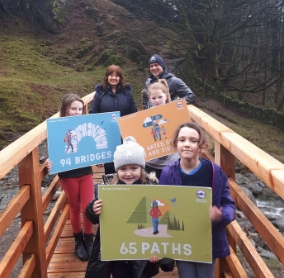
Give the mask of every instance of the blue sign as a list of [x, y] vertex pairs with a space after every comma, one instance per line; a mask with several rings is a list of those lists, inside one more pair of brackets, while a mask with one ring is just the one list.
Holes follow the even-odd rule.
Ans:
[[104, 113], [75, 116], [47, 119], [47, 136], [49, 159], [53, 164], [50, 172], [51, 174], [103, 163], [112, 162], [113, 160], [113, 154], [117, 146], [121, 144], [121, 136], [117, 120], [120, 116], [120, 112], [110, 112], [108, 113]]

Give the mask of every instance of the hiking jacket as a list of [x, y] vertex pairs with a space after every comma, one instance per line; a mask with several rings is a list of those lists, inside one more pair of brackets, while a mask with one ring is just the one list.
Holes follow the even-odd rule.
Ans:
[[[201, 163], [211, 163], [212, 165], [213, 176], [212, 185], [212, 206], [215, 206], [219, 208], [222, 207], [222, 219], [218, 222], [212, 222], [212, 246], [213, 258], [222, 258], [228, 256], [230, 253], [226, 233], [226, 225], [235, 219], [235, 204], [233, 200], [230, 195], [230, 190], [228, 186], [228, 181], [227, 177], [221, 168], [221, 167], [216, 164], [211, 162], [207, 159], [201, 158]], [[159, 184], [164, 185], [182, 185], [182, 181], [180, 175], [180, 160], [176, 160], [168, 165], [163, 169], [160, 177]]]
[[120, 117], [133, 113], [138, 111], [137, 110], [132, 94], [132, 90], [131, 85], [127, 84], [124, 90], [118, 86], [117, 90], [114, 94], [109, 86], [104, 90], [102, 85], [97, 85], [95, 88], [95, 95], [89, 113], [102, 113], [109, 112], [120, 111]]
[[[111, 272], [111, 262], [103, 261], [100, 260], [100, 227], [98, 227], [97, 232], [90, 257], [87, 266], [85, 278], [110, 278]], [[164, 259], [160, 260], [160, 263], [151, 263], [147, 260], [139, 260], [131, 261], [133, 269], [133, 278], [148, 278], [157, 275], [159, 272], [159, 264], [163, 271], [172, 271], [174, 267], [174, 260], [168, 259]], [[94, 224], [99, 224], [99, 216], [94, 213], [92, 208], [95, 201], [98, 200], [98, 183], [95, 186], [95, 199], [89, 203], [86, 209], [85, 213], [88, 219]], [[154, 177], [150, 175], [146, 174], [146, 184], [157, 184], [158, 180]], [[104, 175], [103, 179], [105, 182], [105, 184], [111, 184], [113, 179], [116, 174]]]
[[[164, 72], [160, 74], [159, 78], [162, 79], [166, 79], [168, 85], [171, 98], [171, 100], [180, 99], [185, 99], [187, 103], [187, 104], [191, 104], [195, 103], [196, 97], [195, 95], [187, 85], [179, 78], [178, 78], [173, 74], [166, 71], [162, 71]], [[147, 89], [149, 85], [157, 81], [157, 79], [151, 74], [150, 79], [149, 77], [146, 81], [146, 86], [142, 92], [142, 103], [143, 109], [147, 109], [151, 107], [151, 104], [148, 97], [147, 93]]]

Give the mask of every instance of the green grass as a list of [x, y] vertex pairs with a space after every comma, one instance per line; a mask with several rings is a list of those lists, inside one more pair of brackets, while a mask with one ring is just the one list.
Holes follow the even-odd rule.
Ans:
[[[96, 66], [86, 63], [89, 54], [82, 59], [75, 56], [85, 47], [89, 47], [89, 42], [86, 38], [82, 38], [79, 42], [79, 47], [75, 49], [68, 45], [56, 45], [51, 40], [34, 39], [26, 37], [10, 36], [0, 34], [0, 131], [26, 132], [58, 111], [60, 106], [62, 96], [67, 93], [72, 92], [84, 96], [92, 92], [96, 84], [102, 83], [107, 66]], [[218, 108], [218, 116], [222, 118], [226, 121], [226, 125], [242, 136], [280, 161], [284, 162], [284, 133], [279, 132], [276, 128], [262, 123], [258, 121], [240, 117], [239, 115], [231, 114], [226, 110], [220, 111]], [[123, 72], [126, 78], [126, 82], [130, 83], [133, 89], [133, 95], [139, 110], [141, 107], [141, 91], [144, 87], [145, 83], [145, 76], [148, 76], [148, 69], [143, 70], [137, 68], [138, 66], [126, 60], [127, 64], [123, 68]], [[0, 147], [8, 144], [0, 138]], [[213, 108], [211, 112], [215, 112]]]
[[[62, 97], [66, 93], [73, 92], [83, 96], [92, 92], [96, 84], [102, 83], [107, 66], [97, 66], [90, 70], [85, 70], [82, 61], [82, 65], [80, 59], [76, 59], [62, 54], [68, 52], [68, 46], [58, 49], [49, 41], [37, 40], [28, 38], [8, 36], [0, 34], [0, 50], [1, 54], [0, 61], [0, 131], [11, 130], [15, 132], [26, 132], [58, 111]], [[134, 97], [137, 103], [140, 103], [140, 92], [144, 85], [142, 73], [135, 68], [127, 67], [124, 72], [127, 82], [131, 84], [134, 90]], [[60, 63], [64, 60], [69, 60], [76, 65], [73, 67], [65, 66]], [[137, 79], [137, 72], [141, 74]], [[77, 70], [82, 66], [82, 71]], [[59, 65], [58, 56], [61, 60]], [[4, 145], [1, 141], [0, 145]]]
[[284, 163], [284, 133], [277, 129], [276, 127], [265, 124], [261, 122], [256, 119], [244, 118], [228, 109], [224, 106], [219, 105], [217, 111], [211, 107], [210, 108], [206, 107], [206, 102], [202, 108], [208, 109], [211, 112], [218, 116], [217, 120], [221, 121], [224, 124], [246, 139], [278, 160]]

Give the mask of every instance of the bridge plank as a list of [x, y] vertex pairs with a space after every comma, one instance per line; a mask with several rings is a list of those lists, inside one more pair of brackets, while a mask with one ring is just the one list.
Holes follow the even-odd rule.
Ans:
[[46, 249], [46, 259], [48, 263], [49, 263], [52, 257], [54, 251], [56, 247], [57, 243], [59, 239], [67, 219], [69, 215], [69, 204], [67, 204], [64, 208], [61, 216], [58, 222], [51, 239], [48, 244], [47, 248]]
[[60, 239], [58, 243], [54, 252], [54, 254], [70, 253], [74, 253], [74, 238], [72, 237], [68, 237], [64, 238], [60, 238]]

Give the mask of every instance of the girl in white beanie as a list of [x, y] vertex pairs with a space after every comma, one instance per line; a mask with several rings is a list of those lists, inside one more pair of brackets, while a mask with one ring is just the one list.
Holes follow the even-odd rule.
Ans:
[[[104, 278], [109, 278], [111, 274], [113, 278], [145, 278], [152, 277], [158, 274], [159, 270], [159, 261], [161, 268], [165, 271], [171, 271], [173, 268], [173, 261], [168, 262], [163, 259], [160, 261], [157, 256], [151, 257], [149, 261], [145, 260], [122, 261], [114, 261], [106, 262], [100, 260], [100, 230], [98, 227], [92, 251], [87, 268], [85, 278], [97, 277]], [[133, 137], [130, 136], [125, 138], [122, 145], [118, 146], [114, 154], [114, 166], [117, 174], [112, 175], [106, 175], [109, 177], [104, 179], [105, 183], [110, 184], [157, 184], [157, 179], [150, 178], [148, 174], [144, 171], [145, 165], [145, 152], [143, 147], [139, 145]], [[86, 207], [86, 217], [94, 224], [99, 224], [99, 218], [103, 205], [103, 200], [98, 199], [97, 184], [95, 190], [95, 199]]]

